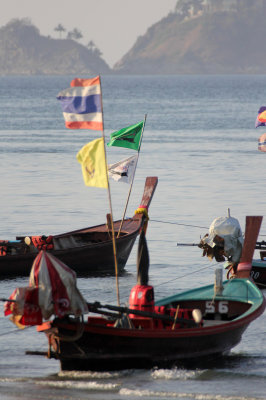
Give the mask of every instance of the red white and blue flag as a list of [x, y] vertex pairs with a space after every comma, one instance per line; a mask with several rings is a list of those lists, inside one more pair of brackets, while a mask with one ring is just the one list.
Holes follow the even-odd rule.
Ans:
[[82, 129], [103, 130], [102, 104], [101, 93], [100, 77], [98, 76], [91, 79], [81, 79], [77, 78], [71, 81], [71, 87], [58, 93], [57, 98], [61, 104], [66, 127], [72, 129]]
[[266, 152], [266, 133], [263, 134], [263, 136], [262, 134], [258, 140], [258, 150], [262, 152]]
[[256, 128], [260, 126], [266, 126], [266, 106], [261, 106], [263, 107], [259, 107], [261, 108], [259, 109], [257, 119], [256, 117], [255, 128]]

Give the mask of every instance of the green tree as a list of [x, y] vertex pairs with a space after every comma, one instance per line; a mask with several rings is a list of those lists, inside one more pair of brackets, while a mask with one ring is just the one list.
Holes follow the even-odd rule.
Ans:
[[93, 52], [96, 56], [101, 57], [102, 56], [102, 52], [96, 47]]
[[88, 48], [90, 52], [99, 57], [103, 56], [102, 55], [102, 52], [100, 51], [92, 40], [91, 39], [87, 45]]
[[60, 40], [62, 36], [62, 32], [65, 32], [66, 30], [63, 26], [62, 24], [57, 24], [59, 25], [55, 27], [54, 30], [54, 31], [59, 32]]
[[95, 44], [91, 39], [87, 45], [88, 49], [91, 51], [92, 51], [96, 48]]
[[72, 31], [68, 32], [67, 38], [69, 39], [78, 40], [82, 38], [83, 38], [83, 33], [82, 35], [81, 31], [76, 28], [75, 27]]

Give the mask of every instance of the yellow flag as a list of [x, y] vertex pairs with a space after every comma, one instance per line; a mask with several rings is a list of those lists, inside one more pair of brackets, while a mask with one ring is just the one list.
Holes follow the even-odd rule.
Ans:
[[82, 171], [85, 185], [97, 187], [108, 188], [107, 171], [105, 158], [104, 143], [104, 138], [100, 138], [92, 141], [87, 144], [78, 152], [77, 157], [78, 162], [82, 165]]

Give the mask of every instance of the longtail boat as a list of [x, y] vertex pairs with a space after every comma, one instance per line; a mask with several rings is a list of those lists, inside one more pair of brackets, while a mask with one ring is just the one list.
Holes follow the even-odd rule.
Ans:
[[264, 289], [266, 288], [266, 243], [265, 241], [261, 241], [256, 243], [256, 245], [255, 249], [259, 249], [260, 258], [255, 258], [252, 260], [252, 264], [251, 277], [256, 284], [259, 288]]
[[[107, 223], [52, 236], [24, 236], [16, 237], [16, 241], [0, 241], [0, 278], [16, 276], [28, 276], [30, 272], [33, 261], [41, 249], [49, 252], [68, 265], [79, 274], [111, 274], [115, 272], [112, 238], [112, 231], [108, 213], [107, 215]], [[147, 177], [146, 180], [142, 199], [139, 207], [132, 218], [128, 218], [123, 220], [121, 232], [119, 232], [122, 220], [114, 221], [114, 229], [116, 237], [117, 262], [120, 273], [124, 268], [136, 239], [143, 225], [147, 223], [148, 213], [148, 209], [158, 182], [158, 177]]]
[[[148, 284], [149, 255], [144, 231], [140, 234], [137, 262], [138, 284], [133, 287], [130, 294], [128, 307], [116, 306], [99, 302], [87, 303], [76, 290], [59, 290], [53, 299], [43, 298], [44, 293], [38, 295], [38, 288], [42, 291], [41, 281], [43, 276], [47, 277], [47, 268], [50, 276], [54, 276], [53, 268], [59, 272], [60, 262], [48, 253], [42, 252], [34, 262], [30, 278], [29, 298], [15, 291], [6, 305], [6, 315], [12, 314], [17, 323], [38, 325], [37, 330], [47, 335], [49, 346], [46, 356], [59, 359], [62, 370], [87, 370], [100, 371], [136, 368], [169, 367], [189, 364], [195, 367], [204, 361], [213, 359], [226, 353], [239, 343], [248, 325], [262, 314], [265, 308], [265, 300], [260, 290], [252, 282], [249, 277], [254, 246], [252, 241], [258, 234], [262, 217], [247, 217], [245, 240], [241, 258], [236, 275], [233, 279], [222, 281], [219, 273], [214, 285], [209, 285], [177, 294], [155, 301], [153, 287]], [[40, 299], [36, 303], [39, 308], [35, 322], [29, 312], [30, 307], [25, 306], [33, 303], [34, 297]], [[75, 297], [66, 301], [67, 293], [74, 293]], [[43, 317], [49, 319], [53, 314], [54, 318], [41, 324]], [[72, 305], [72, 309], [63, 308], [63, 304]], [[84, 314], [88, 310], [90, 315], [85, 319]], [[18, 305], [12, 309], [12, 301]], [[48, 311], [43, 305], [50, 304]], [[46, 288], [50, 296], [53, 291]], [[65, 272], [67, 267], [61, 265]]]
[[[207, 358], [213, 359], [230, 350], [240, 342], [243, 333], [251, 322], [261, 314], [265, 307], [265, 300], [254, 284], [249, 279], [236, 279], [222, 283], [225, 289], [221, 295], [215, 295], [214, 284], [193, 290], [158, 301], [150, 313], [146, 312], [137, 313], [131, 309], [124, 309], [96, 304], [91, 306], [91, 310], [98, 312], [103, 309], [110, 310], [124, 311], [124, 315], [130, 315], [130, 321], [131, 325], [127, 327], [117, 326], [118, 315], [112, 317], [89, 317], [87, 321], [82, 324], [70, 319], [63, 320], [57, 319], [47, 328], [46, 333], [53, 350], [49, 350], [48, 355], [60, 360], [62, 370], [113, 370], [135, 368], [170, 367], [174, 365], [196, 365]], [[192, 317], [202, 315], [196, 322]]]

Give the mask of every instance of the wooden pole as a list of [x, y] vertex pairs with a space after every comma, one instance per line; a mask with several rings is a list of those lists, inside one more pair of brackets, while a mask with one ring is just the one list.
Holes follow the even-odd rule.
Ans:
[[[106, 148], [105, 143], [104, 124], [103, 111], [102, 94], [101, 95], [101, 99], [102, 119], [103, 119], [102, 124], [103, 124], [102, 135], [104, 142], [104, 143], [105, 165], [107, 178], [108, 194], [111, 221], [112, 235], [113, 250], [115, 267], [116, 282], [117, 300], [118, 306], [120, 306], [119, 284], [118, 275], [118, 267], [117, 260], [116, 245], [115, 234], [114, 230], [113, 215], [111, 197], [109, 181], [107, 163]], [[99, 75], [100, 83], [100, 89], [101, 87], [101, 79]], [[102, 93], [102, 89], [101, 92]]]
[[138, 150], [137, 159], [134, 170], [133, 175], [131, 182], [129, 191], [126, 203], [124, 210], [123, 216], [121, 221], [118, 233], [117, 238], [121, 235], [120, 234], [125, 217], [126, 212], [129, 200], [131, 193], [132, 188], [135, 175], [137, 165], [139, 157], [140, 150], [142, 141], [143, 133], [146, 122], [147, 116], [147, 114], [145, 114], [144, 119], [144, 121], [141, 134], [139, 146]]
[[250, 272], [252, 268], [252, 262], [254, 251], [259, 233], [263, 217], [261, 216], [246, 216], [245, 236], [244, 243], [241, 256], [240, 261], [237, 267], [236, 278], [250, 278]]
[[[101, 313], [101, 309], [105, 309], [129, 315], [130, 314], [138, 315], [139, 316], [157, 319], [168, 321], [174, 323], [183, 323], [188, 325], [189, 326], [197, 326], [197, 323], [195, 323], [194, 319], [188, 319], [184, 318], [172, 317], [169, 315], [160, 314], [155, 312], [150, 312], [139, 310], [129, 309], [131, 308], [121, 306], [119, 307], [107, 304], [103, 305], [102, 304], [98, 302], [93, 302], [95, 303], [87, 303], [90, 312], [97, 313]], [[178, 315], [178, 311], [177, 309], [177, 313]]]
[[179, 308], [181, 306], [177, 305], [175, 316], [174, 318], [174, 322], [172, 326], [172, 330], [176, 329], [175, 328], [178, 316]]

